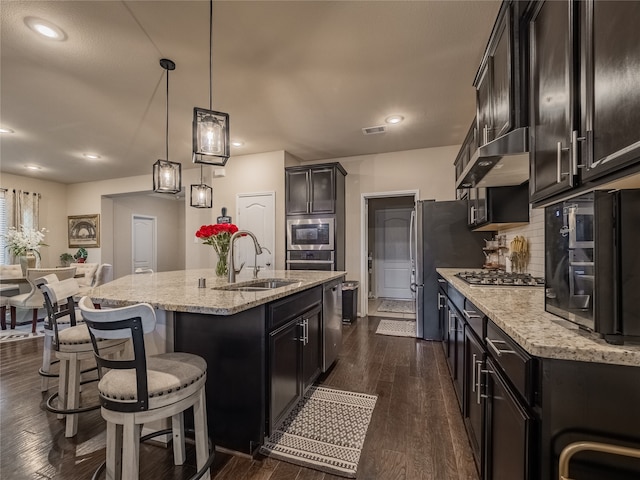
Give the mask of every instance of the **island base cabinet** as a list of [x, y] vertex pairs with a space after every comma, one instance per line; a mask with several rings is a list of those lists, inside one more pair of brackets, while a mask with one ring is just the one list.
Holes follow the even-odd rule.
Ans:
[[[224, 316], [176, 312], [174, 328], [174, 350], [196, 354], [205, 359], [207, 363], [206, 401], [209, 433], [216, 446], [252, 455], [264, 440], [266, 402], [265, 397], [266, 348], [265, 333], [265, 306], [260, 306], [237, 314]], [[187, 415], [186, 421], [188, 427], [194, 423]]]
[[301, 375], [301, 365], [298, 360], [301, 348], [301, 324], [297, 318], [269, 334], [270, 382], [270, 419], [269, 432], [281, 421], [283, 417], [299, 399], [302, 391], [302, 386], [299, 380]]

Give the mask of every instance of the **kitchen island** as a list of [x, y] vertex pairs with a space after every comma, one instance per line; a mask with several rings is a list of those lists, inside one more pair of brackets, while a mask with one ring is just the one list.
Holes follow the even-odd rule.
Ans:
[[[94, 289], [91, 296], [95, 302], [114, 307], [146, 302], [156, 308], [163, 339], [154, 341], [159, 350], [190, 352], [206, 359], [208, 366], [206, 389], [209, 430], [216, 447], [253, 455], [269, 433], [288, 412], [320, 373], [322, 366], [324, 317], [330, 313], [322, 309], [327, 303], [326, 292], [341, 282], [347, 272], [339, 271], [277, 271], [261, 272], [262, 280], [273, 280], [286, 285], [256, 291], [249, 271], [238, 275], [234, 284], [230, 284], [224, 279], [216, 277], [212, 269], [192, 270], [129, 275]], [[198, 287], [203, 277], [207, 286]]]
[[[472, 286], [455, 276], [461, 269], [440, 268], [436, 270], [440, 277], [440, 321], [445, 327], [444, 347], [454, 386], [478, 467], [484, 479], [520, 478], [527, 480], [558, 478], [559, 453], [572, 442], [590, 441], [640, 449], [640, 415], [636, 412], [640, 401], [640, 344], [610, 345], [596, 334], [579, 328], [574, 324], [545, 311], [544, 287]], [[587, 451], [575, 455], [571, 462], [571, 478], [590, 479], [626, 480], [640, 476], [640, 461], [615, 455], [599, 454]]]

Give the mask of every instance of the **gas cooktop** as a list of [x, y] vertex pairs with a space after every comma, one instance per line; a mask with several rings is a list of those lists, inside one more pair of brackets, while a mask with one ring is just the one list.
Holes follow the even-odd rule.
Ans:
[[542, 287], [546, 284], [543, 277], [534, 277], [530, 274], [507, 272], [499, 270], [483, 270], [481, 271], [466, 271], [455, 274], [458, 278], [463, 280], [471, 286], [494, 286], [517, 287]]

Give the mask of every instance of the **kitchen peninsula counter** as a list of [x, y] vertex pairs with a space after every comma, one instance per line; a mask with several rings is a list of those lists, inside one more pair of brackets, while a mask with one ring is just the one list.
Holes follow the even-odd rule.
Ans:
[[[232, 291], [215, 289], [229, 285], [226, 277], [217, 277], [212, 269], [192, 269], [188, 270], [128, 275], [93, 289], [91, 296], [94, 301], [109, 306], [118, 307], [142, 302], [149, 303], [155, 308], [167, 311], [197, 313], [217, 315], [232, 315], [325, 283], [346, 276], [345, 271], [261, 271], [257, 280], [272, 279], [282, 279], [296, 282], [290, 285], [274, 289], [259, 291]], [[244, 271], [236, 277], [236, 284], [253, 281], [251, 271]], [[198, 288], [198, 281], [201, 277], [206, 279], [206, 287]]]
[[449, 283], [473, 303], [489, 318], [531, 355], [543, 358], [633, 366], [640, 367], [640, 345], [626, 345], [621, 346], [609, 344], [595, 334], [580, 329], [574, 324], [544, 310], [544, 287], [505, 287], [471, 286], [454, 275], [466, 269], [438, 268], [437, 272]]

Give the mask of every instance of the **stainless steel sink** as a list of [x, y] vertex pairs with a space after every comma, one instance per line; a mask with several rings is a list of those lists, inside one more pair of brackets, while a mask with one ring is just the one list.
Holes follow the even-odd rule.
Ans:
[[236, 291], [262, 291], [274, 289], [299, 283], [299, 280], [270, 279], [260, 279], [236, 284], [232, 284], [213, 288], [217, 290]]

